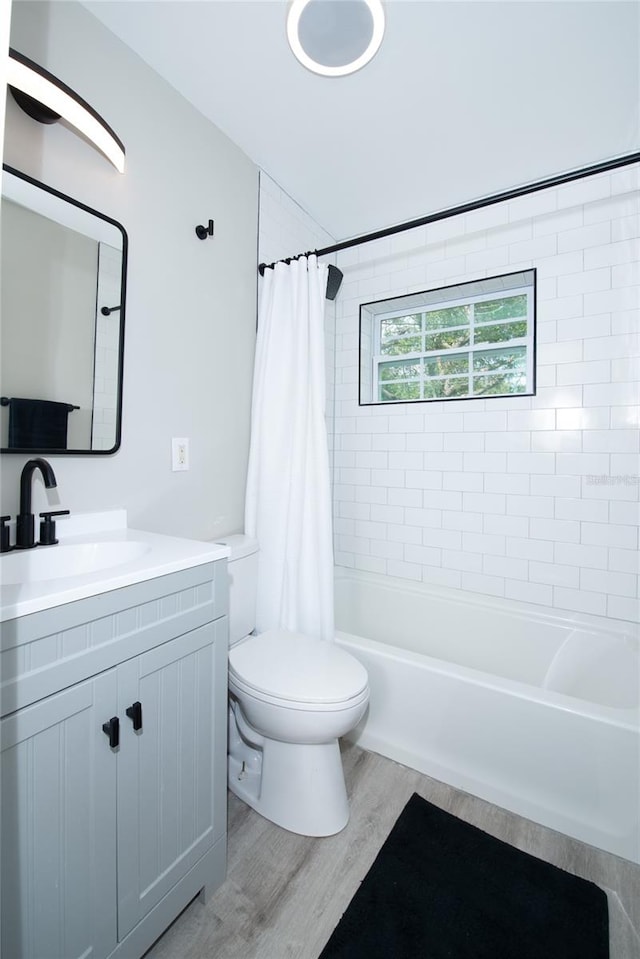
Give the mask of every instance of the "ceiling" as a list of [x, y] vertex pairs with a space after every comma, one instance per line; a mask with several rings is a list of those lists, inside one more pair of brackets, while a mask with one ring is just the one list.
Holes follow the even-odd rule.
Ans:
[[385, 0], [387, 27], [381, 49], [368, 65], [352, 76], [325, 78], [305, 70], [288, 50], [285, 33], [287, 0], [86, 0], [85, 6], [236, 143], [338, 241], [640, 149], [640, 3], [611, 0], [521, 0]]

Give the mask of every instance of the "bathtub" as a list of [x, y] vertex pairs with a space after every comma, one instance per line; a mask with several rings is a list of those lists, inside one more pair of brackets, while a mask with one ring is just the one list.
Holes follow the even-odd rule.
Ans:
[[363, 663], [369, 672], [371, 693], [369, 711], [350, 738], [360, 745], [541, 824], [635, 862], [640, 862], [640, 639], [633, 625], [570, 613], [548, 613], [533, 605], [481, 597], [338, 567], [335, 581], [337, 643]]

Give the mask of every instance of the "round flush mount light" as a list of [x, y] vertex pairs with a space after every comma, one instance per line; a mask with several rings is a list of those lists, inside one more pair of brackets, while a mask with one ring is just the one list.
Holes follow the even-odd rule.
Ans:
[[381, 0], [292, 0], [287, 19], [287, 38], [294, 55], [308, 70], [326, 76], [344, 76], [359, 70], [371, 60], [381, 45], [385, 26], [384, 12]]

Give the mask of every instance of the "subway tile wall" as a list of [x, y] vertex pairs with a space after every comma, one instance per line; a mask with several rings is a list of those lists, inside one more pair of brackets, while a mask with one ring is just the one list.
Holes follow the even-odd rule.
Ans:
[[[339, 253], [335, 260], [345, 279], [326, 323], [329, 438], [333, 455], [335, 558], [336, 564], [445, 587], [637, 622], [640, 608], [640, 285], [640, 166], [634, 165], [485, 208]], [[359, 303], [531, 268], [537, 268], [537, 391], [535, 396], [376, 406], [358, 406]], [[259, 259], [265, 262], [334, 242], [331, 237], [262, 172]]]
[[[339, 253], [336, 261], [346, 276], [336, 304], [334, 459], [335, 546], [337, 564], [446, 587], [627, 620], [639, 619], [640, 419], [640, 167], [633, 165], [468, 213]], [[537, 271], [537, 391], [536, 396], [371, 406], [358, 406], [358, 327], [360, 303], [534, 267]]]
[[334, 238], [329, 234], [308, 214], [270, 177], [261, 170], [259, 184], [260, 189], [258, 253], [259, 261], [267, 263], [306, 251], [322, 248], [335, 243]]

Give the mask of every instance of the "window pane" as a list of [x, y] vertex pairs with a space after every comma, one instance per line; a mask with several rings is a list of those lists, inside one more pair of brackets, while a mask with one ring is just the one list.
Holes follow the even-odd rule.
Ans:
[[476, 327], [474, 333], [474, 343], [490, 343], [504, 341], [526, 336], [527, 332], [527, 323], [525, 319], [522, 321]]
[[451, 349], [464, 346], [468, 346], [470, 341], [470, 333], [468, 329], [465, 330], [453, 330], [429, 335], [425, 336], [425, 352], [440, 350]]
[[523, 393], [526, 389], [526, 378], [524, 373], [506, 373], [494, 375], [483, 375], [474, 377], [474, 395], [488, 395], [518, 393]]
[[475, 318], [476, 322], [482, 322], [512, 319], [518, 317], [526, 317], [527, 313], [527, 298], [525, 294], [502, 298], [476, 303], [475, 308]]
[[476, 352], [473, 356], [473, 372], [511, 371], [515, 370], [524, 374], [525, 370], [525, 361], [526, 347], [515, 347], [510, 349], [504, 349]]
[[424, 385], [424, 397], [429, 399], [434, 398], [448, 398], [465, 396], [469, 395], [469, 384], [468, 377], [449, 377], [449, 378], [438, 380], [425, 380]]
[[531, 269], [501, 277], [489, 278], [496, 288], [487, 291], [485, 278], [440, 289], [413, 293], [361, 305], [360, 342], [360, 403], [398, 403], [425, 400], [459, 400], [475, 396], [493, 397], [532, 393], [535, 381], [532, 374], [535, 325], [534, 283], [535, 271]]
[[416, 337], [398, 338], [381, 343], [381, 354], [386, 355], [404, 355], [421, 351], [421, 336], [414, 336]]
[[468, 325], [470, 321], [471, 309], [469, 305], [461, 305], [452, 307], [429, 311], [425, 313], [425, 328], [430, 331], [443, 329], [454, 326], [459, 326]]
[[403, 316], [389, 318], [381, 320], [381, 343], [383, 344], [392, 339], [420, 334], [421, 330], [421, 314], [411, 314]]
[[407, 382], [405, 383], [390, 383], [380, 384], [379, 389], [379, 401], [402, 400], [417, 400], [421, 398], [420, 393], [420, 385], [416, 382]]
[[469, 354], [465, 354], [437, 356], [431, 357], [425, 359], [425, 374], [428, 376], [445, 376], [450, 374], [463, 373], [467, 373], [469, 368]]
[[388, 380], [392, 381], [407, 378], [419, 378], [421, 369], [420, 359], [416, 361], [402, 362], [401, 361], [380, 363], [378, 369], [378, 375], [380, 380]]

